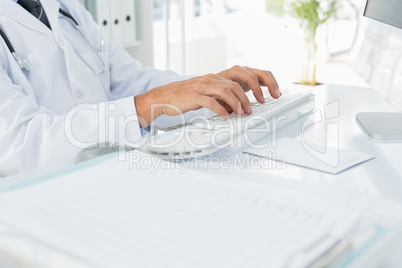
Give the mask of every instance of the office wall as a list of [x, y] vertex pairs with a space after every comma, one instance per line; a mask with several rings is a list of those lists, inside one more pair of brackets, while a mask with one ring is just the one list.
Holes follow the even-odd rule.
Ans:
[[[79, 0], [92, 14], [94, 18], [111, 41], [122, 45], [131, 56], [141, 62], [141, 64], [147, 67], [154, 67], [153, 46], [153, 1], [147, 0], [123, 0]], [[130, 21], [126, 20], [126, 18], [129, 13], [128, 9], [133, 10], [133, 2], [134, 4], [135, 15], [130, 14]], [[106, 25], [102, 23], [107, 22]]]
[[137, 24], [137, 37], [140, 42], [137, 46], [125, 47], [128, 52], [132, 57], [141, 62], [144, 66], [149, 67], [154, 67], [153, 38], [153, 1], [147, 0], [137, 0], [136, 10]]

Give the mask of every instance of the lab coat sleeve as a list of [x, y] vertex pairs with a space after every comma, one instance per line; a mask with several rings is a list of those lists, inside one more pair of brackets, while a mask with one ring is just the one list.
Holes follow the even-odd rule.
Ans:
[[134, 147], [141, 141], [141, 135], [136, 115], [134, 102], [132, 97], [114, 101], [76, 106], [66, 114], [58, 115], [46, 108], [38, 105], [32, 89], [15, 84], [11, 80], [5, 68], [0, 61], [0, 90], [1, 94], [0, 103], [0, 177], [11, 175], [34, 169], [55, 166], [59, 167], [72, 165], [78, 152], [83, 148], [93, 146], [100, 142], [125, 142]]

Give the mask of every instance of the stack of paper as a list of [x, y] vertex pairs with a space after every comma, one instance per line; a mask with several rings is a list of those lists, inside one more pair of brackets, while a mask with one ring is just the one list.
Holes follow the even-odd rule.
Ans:
[[127, 163], [110, 160], [91, 168], [64, 175], [50, 181], [0, 195], [0, 221], [20, 232], [22, 236], [33, 237], [71, 258], [79, 259], [90, 267], [187, 267], [307, 267], [344, 238], [357, 222], [359, 216], [349, 211], [336, 209], [323, 205], [317, 206], [284, 202], [274, 197], [255, 196], [237, 187], [225, 187], [221, 178], [209, 176], [190, 170], [183, 174], [176, 170], [161, 170], [153, 174], [148, 170], [128, 169]]

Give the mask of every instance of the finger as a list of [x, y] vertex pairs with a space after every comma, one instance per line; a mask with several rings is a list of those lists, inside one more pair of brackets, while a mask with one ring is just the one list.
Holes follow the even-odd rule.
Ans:
[[249, 88], [253, 91], [253, 94], [257, 100], [261, 103], [264, 103], [265, 101], [262, 90], [260, 86], [260, 83], [259, 78], [257, 75], [250, 71], [245, 68], [238, 66], [236, 66], [232, 68], [232, 72], [234, 72], [230, 75], [235, 79], [233, 80], [240, 83], [243, 82], [247, 83]]
[[[238, 114], [244, 114], [244, 112], [251, 115], [252, 111], [250, 102], [247, 96], [242, 88], [238, 83], [225, 79], [221, 80], [217, 80], [213, 78], [205, 77], [202, 79], [202, 83], [212, 86], [220, 86], [222, 91], [220, 94], [224, 94], [228, 99], [222, 98], [222, 95], [218, 95], [232, 108], [233, 112], [234, 111]], [[220, 93], [215, 91], [213, 93], [210, 88], [203, 91], [203, 94], [211, 95], [212, 94], [218, 94]], [[233, 94], [237, 101], [240, 101], [240, 105], [232, 99], [232, 95]], [[225, 92], [228, 88], [232, 94], [229, 93], [230, 92]], [[236, 108], [233, 107], [235, 104]], [[216, 90], [216, 88], [213, 89]]]
[[241, 103], [243, 109], [247, 114], [251, 114], [252, 112], [251, 104], [249, 99], [245, 93], [245, 91], [241, 86], [234, 82], [231, 83], [234, 83], [234, 87], [233, 92], [237, 99], [239, 99]]
[[223, 101], [218, 99], [218, 103], [224, 107], [229, 114], [233, 113], [234, 112], [231, 108], [227, 103]]
[[282, 95], [280, 91], [280, 88], [278, 83], [275, 77], [272, 73], [273, 72], [267, 71], [266, 71], [274, 82], [278, 91], [280, 94], [281, 95]]
[[238, 82], [238, 83], [244, 92], [247, 92], [251, 90], [251, 89], [247, 83], [243, 82]]
[[210, 86], [204, 90], [204, 94], [210, 96], [211, 96], [223, 101], [230, 106], [230, 108], [234, 111], [239, 115], [243, 115], [245, 112], [240, 101], [235, 95], [232, 90], [226, 82], [226, 85], [218, 85]]
[[[235, 82], [232, 80], [228, 79], [219, 75], [215, 74], [212, 73], [212, 74], [205, 75], [208, 77], [213, 78], [217, 80], [228, 81]], [[248, 92], [250, 89], [250, 88], [247, 82], [240, 81], [236, 81], [235, 83], [237, 83], [241, 87], [244, 92]]]
[[227, 119], [229, 118], [229, 114], [223, 106], [219, 104], [219, 103], [215, 98], [207, 96], [202, 96], [202, 95], [197, 98], [198, 100], [198, 105], [209, 109], [213, 112], [225, 119]]
[[258, 76], [260, 83], [263, 86], [267, 86], [271, 96], [275, 98], [279, 98], [281, 95], [279, 88], [279, 86], [273, 74], [269, 71], [265, 71], [257, 69], [246, 67], [244, 67], [248, 70], [254, 73]]

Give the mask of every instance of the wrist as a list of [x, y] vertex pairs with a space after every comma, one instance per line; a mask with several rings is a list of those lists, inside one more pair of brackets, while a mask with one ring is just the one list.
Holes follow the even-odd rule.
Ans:
[[160, 99], [160, 94], [158, 94], [156, 89], [154, 89], [142, 94], [134, 97], [134, 101], [140, 126], [141, 128], [145, 128], [151, 124], [156, 118], [163, 114], [163, 107], [162, 103]]

